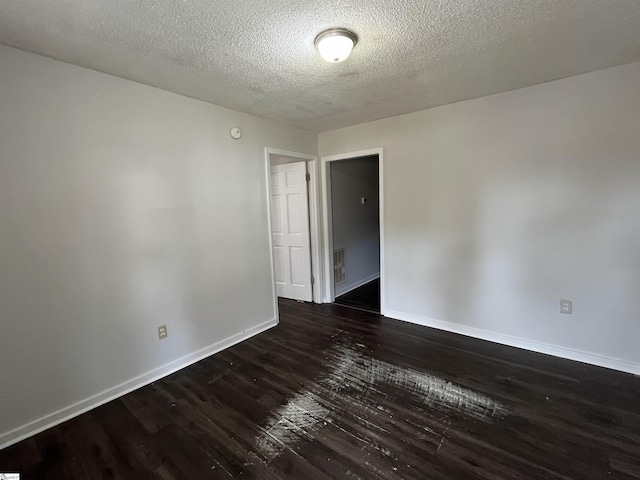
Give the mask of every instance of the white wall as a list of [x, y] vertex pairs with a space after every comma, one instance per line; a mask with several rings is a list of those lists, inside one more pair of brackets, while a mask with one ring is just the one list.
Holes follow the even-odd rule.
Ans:
[[[335, 295], [339, 296], [378, 277], [380, 273], [379, 203], [378, 160], [376, 156], [330, 162], [333, 245], [334, 249], [345, 248], [345, 256], [347, 269], [346, 282], [335, 285]], [[363, 196], [368, 200], [365, 204], [360, 203]]]
[[[387, 292], [386, 315], [640, 374], [640, 108], [640, 62], [519, 90], [319, 134], [319, 153], [323, 156], [385, 146], [385, 201]], [[573, 299], [574, 315], [559, 314], [559, 299]]]
[[[186, 364], [275, 323], [270, 259], [264, 160], [264, 146], [316, 154], [317, 138], [313, 134], [110, 76], [0, 46], [0, 446]], [[157, 341], [156, 327], [167, 323], [169, 338]], [[243, 137], [236, 142], [227, 133], [232, 126], [242, 127]]]

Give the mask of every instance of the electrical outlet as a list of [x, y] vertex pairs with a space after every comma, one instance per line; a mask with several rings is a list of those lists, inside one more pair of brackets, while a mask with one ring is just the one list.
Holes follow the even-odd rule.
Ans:
[[572, 301], [568, 300], [560, 300], [560, 313], [567, 314], [572, 314]]
[[166, 325], [162, 325], [158, 327], [158, 339], [161, 340], [167, 338], [168, 334]]

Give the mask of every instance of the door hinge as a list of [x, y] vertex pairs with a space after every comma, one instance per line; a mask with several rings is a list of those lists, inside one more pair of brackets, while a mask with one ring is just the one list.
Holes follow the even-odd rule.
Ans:
[[313, 275], [311, 277], [311, 284], [313, 285], [315, 283], [315, 279]]
[[309, 182], [310, 180], [310, 175], [308, 172], [306, 175], [306, 181]]

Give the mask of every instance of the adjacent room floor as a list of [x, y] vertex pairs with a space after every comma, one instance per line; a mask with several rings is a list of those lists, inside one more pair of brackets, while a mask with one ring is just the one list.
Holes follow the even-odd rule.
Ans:
[[22, 479], [229, 479], [377, 479], [523, 478], [532, 479], [601, 478], [640, 479], [640, 381], [639, 377], [396, 321], [354, 309], [331, 305], [302, 304], [287, 300], [280, 302], [281, 325], [181, 371], [0, 452], [0, 472], [22, 472]]
[[378, 278], [345, 294], [335, 298], [335, 304], [359, 309], [374, 313], [380, 313], [380, 279]]

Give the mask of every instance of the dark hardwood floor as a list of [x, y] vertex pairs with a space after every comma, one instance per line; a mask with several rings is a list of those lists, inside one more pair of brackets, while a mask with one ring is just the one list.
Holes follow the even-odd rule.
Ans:
[[473, 478], [496, 479], [640, 479], [640, 377], [516, 349], [388, 319], [350, 308], [280, 301], [281, 323], [276, 328], [0, 452], [0, 472], [22, 472], [22, 479], [190, 479], [430, 479]]
[[336, 298], [334, 302], [338, 305], [346, 306], [356, 308], [374, 313], [380, 313], [380, 279], [378, 278], [347, 293]]

